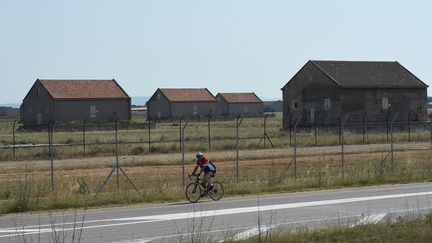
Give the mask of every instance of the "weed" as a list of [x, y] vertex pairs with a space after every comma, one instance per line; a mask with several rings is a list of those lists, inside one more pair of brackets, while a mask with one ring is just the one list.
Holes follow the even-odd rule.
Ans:
[[131, 150], [131, 154], [134, 155], [139, 155], [144, 153], [144, 148], [141, 146], [137, 146], [139, 147], [135, 147]]

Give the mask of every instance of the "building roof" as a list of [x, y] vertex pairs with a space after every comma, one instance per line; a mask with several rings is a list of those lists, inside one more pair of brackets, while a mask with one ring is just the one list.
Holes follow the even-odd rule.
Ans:
[[228, 103], [259, 103], [263, 102], [261, 100], [255, 93], [251, 92], [252, 93], [219, 93], [218, 95], [222, 96]]
[[397, 62], [377, 61], [323, 61], [311, 60], [311, 62], [342, 87], [351, 88], [361, 87], [392, 88], [424, 88], [428, 86], [409, 71]]
[[204, 88], [160, 88], [159, 90], [164, 94], [169, 101], [174, 102], [214, 102], [215, 98], [208, 89]]
[[55, 99], [128, 99], [130, 98], [127, 94], [118, 84], [114, 79], [110, 80], [84, 80], [48, 79], [38, 79], [51, 96]]
[[278, 103], [282, 103], [282, 100], [279, 100], [275, 101], [263, 101], [263, 105], [266, 106], [270, 106]]

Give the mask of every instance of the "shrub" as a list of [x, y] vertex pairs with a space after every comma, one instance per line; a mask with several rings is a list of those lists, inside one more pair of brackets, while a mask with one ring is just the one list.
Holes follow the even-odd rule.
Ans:
[[139, 147], [135, 147], [131, 150], [131, 154], [134, 155], [139, 155], [144, 153], [144, 148], [141, 146], [137, 146]]

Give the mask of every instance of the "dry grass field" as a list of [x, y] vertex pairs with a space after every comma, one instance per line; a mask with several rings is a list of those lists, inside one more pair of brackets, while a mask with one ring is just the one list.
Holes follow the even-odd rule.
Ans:
[[[98, 188], [111, 169], [110, 167], [115, 161], [114, 157], [69, 160], [59, 162], [55, 171], [55, 193], [51, 192], [49, 161], [25, 162], [20, 162], [13, 167], [13, 162], [6, 162], [0, 173], [0, 204], [4, 205], [2, 213], [41, 209], [89, 206], [96, 206], [104, 204], [125, 204], [140, 202], [156, 202], [184, 200], [182, 185], [182, 165], [180, 161], [169, 163], [174, 155], [162, 155], [166, 160], [158, 163], [141, 161], [135, 157], [122, 157], [123, 169], [140, 190], [141, 195], [135, 192], [120, 173], [120, 192], [116, 194], [115, 173], [102, 193], [96, 194]], [[366, 150], [358, 145], [359, 151], [345, 154], [345, 178], [341, 177], [341, 163], [340, 154], [334, 153], [335, 147], [331, 147], [301, 152], [297, 160], [297, 178], [294, 174], [294, 164], [290, 163], [290, 153], [283, 157], [285, 150], [273, 150], [260, 151], [260, 156], [247, 158], [246, 154], [253, 154], [259, 151], [241, 151], [246, 156], [240, 160], [240, 183], [236, 184], [236, 162], [234, 154], [215, 153], [215, 158], [226, 158], [217, 161], [217, 178], [225, 184], [227, 196], [280, 192], [368, 185], [388, 183], [403, 183], [423, 181], [430, 181], [432, 177], [432, 150], [407, 149], [399, 150], [394, 153], [395, 160], [393, 167], [388, 159], [380, 163], [387, 153], [372, 150]], [[188, 159], [184, 170], [190, 173], [194, 167], [193, 154], [187, 154]], [[77, 197], [85, 201], [76, 201]]]
[[[432, 151], [429, 139], [430, 133], [426, 130], [412, 131], [409, 143], [405, 130], [394, 133], [394, 160], [392, 165], [389, 154], [390, 145], [386, 140], [387, 134], [382, 132], [365, 134], [366, 141], [363, 145], [363, 135], [347, 131], [345, 136], [344, 173], [341, 173], [341, 148], [338, 135], [334, 132], [320, 130], [317, 138], [318, 146], [315, 146], [314, 131], [308, 130], [300, 131], [297, 135], [297, 172], [292, 159], [293, 154], [288, 131], [280, 131], [281, 116], [277, 115], [267, 122], [267, 131], [275, 146], [270, 148], [268, 141], [266, 148], [259, 141], [263, 128], [261, 118], [249, 118], [244, 120], [240, 129], [239, 156], [239, 183], [237, 183], [237, 169], [234, 120], [214, 121], [212, 125], [211, 148], [208, 148], [207, 121], [196, 121], [189, 123], [186, 129], [185, 150], [185, 172], [190, 174], [194, 165], [194, 155], [197, 150], [204, 151], [217, 165], [217, 179], [223, 182], [226, 188], [226, 196], [283, 192], [393, 183], [406, 183], [432, 180]], [[51, 192], [51, 162], [47, 157], [47, 148], [17, 149], [17, 159], [13, 161], [10, 148], [0, 150], [0, 214], [4, 213], [79, 207], [95, 207], [104, 205], [175, 201], [185, 200], [182, 184], [183, 168], [178, 138], [180, 124], [175, 122], [166, 122], [157, 125], [151, 132], [152, 145], [149, 150], [145, 130], [119, 130], [120, 145], [119, 161], [126, 173], [139, 190], [138, 194], [121, 173], [117, 192], [115, 172], [101, 193], [97, 193], [98, 189], [116, 161], [112, 130], [93, 130], [86, 132], [89, 142], [85, 157], [79, 142], [82, 138], [82, 131], [58, 131], [54, 133], [54, 144], [68, 144], [77, 146], [55, 146], [53, 152], [55, 190]], [[36, 144], [46, 143], [47, 132], [18, 131], [17, 139]], [[8, 129], [0, 129], [0, 140], [6, 146], [10, 140], [10, 132], [6, 122], [1, 124]]]

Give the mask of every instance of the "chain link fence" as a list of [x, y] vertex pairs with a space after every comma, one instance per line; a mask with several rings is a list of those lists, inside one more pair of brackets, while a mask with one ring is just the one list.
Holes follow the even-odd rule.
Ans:
[[[38, 190], [41, 196], [51, 191], [69, 191], [78, 190], [103, 191], [136, 190], [144, 195], [152, 191], [186, 184], [185, 174], [193, 168], [193, 154], [197, 151], [204, 151], [219, 162], [218, 172], [226, 183], [243, 184], [249, 185], [265, 177], [269, 184], [282, 182], [284, 177], [299, 180], [312, 173], [336, 173], [336, 176], [344, 178], [348, 170], [351, 176], [359, 165], [359, 157], [370, 155], [362, 159], [380, 173], [387, 169], [394, 168], [399, 158], [406, 158], [404, 150], [419, 151], [420, 157], [432, 150], [432, 123], [428, 121], [417, 121], [413, 114], [391, 114], [371, 120], [359, 115], [341, 114], [340, 118], [330, 123], [321, 121], [317, 115], [312, 122], [309, 117], [300, 116], [289, 118], [287, 130], [282, 129], [282, 114], [272, 114], [259, 117], [246, 117], [187, 119], [182, 119], [167, 121], [148, 121], [140, 123], [117, 122], [92, 124], [85, 121], [75, 124], [66, 124], [51, 123], [31, 129], [23, 128], [16, 121], [12, 120], [0, 123], [0, 160], [11, 165], [14, 159], [22, 168], [8, 175], [8, 168], [0, 177], [4, 180], [0, 195], [3, 199], [11, 196], [14, 192], [10, 189], [27, 181], [26, 175], [30, 172], [34, 174], [30, 179], [49, 185], [49, 189]], [[423, 167], [430, 162], [430, 157], [420, 158]], [[368, 151], [358, 147], [359, 145], [368, 147]], [[75, 159], [80, 162], [76, 164], [70, 161]], [[136, 166], [153, 164], [156, 166]]]

